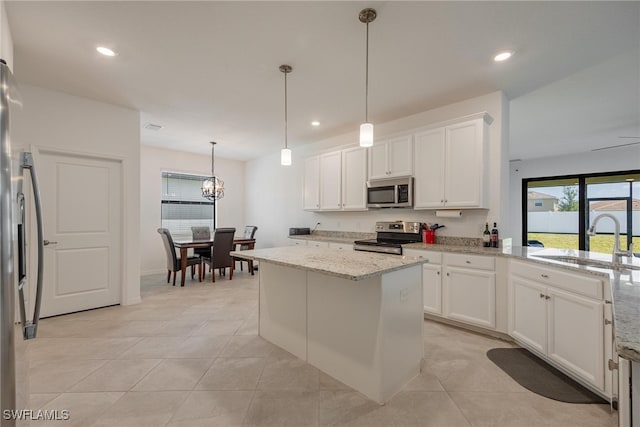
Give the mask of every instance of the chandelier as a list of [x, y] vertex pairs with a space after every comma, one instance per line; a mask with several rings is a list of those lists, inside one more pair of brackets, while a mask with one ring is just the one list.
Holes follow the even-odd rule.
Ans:
[[202, 190], [202, 197], [212, 201], [218, 200], [224, 197], [224, 181], [215, 175], [214, 170], [214, 149], [216, 142], [211, 142], [212, 147], [211, 150], [211, 176], [205, 180], [203, 182], [201, 190]]
[[360, 125], [360, 132], [359, 145], [362, 147], [370, 147], [373, 145], [374, 135], [374, 125], [368, 121], [368, 86], [369, 78], [368, 74], [369, 54], [369, 23], [374, 21], [377, 15], [376, 10], [371, 8], [365, 8], [359, 14], [359, 21], [366, 24], [366, 57], [365, 80], [365, 122]]

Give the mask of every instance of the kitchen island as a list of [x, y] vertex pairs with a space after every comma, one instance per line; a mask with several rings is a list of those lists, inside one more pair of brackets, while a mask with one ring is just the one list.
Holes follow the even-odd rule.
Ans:
[[427, 260], [411, 257], [393, 256], [362, 252], [340, 252], [330, 249], [303, 247], [281, 247], [231, 253], [236, 257], [259, 261], [259, 335], [362, 393], [378, 403], [386, 402], [415, 376], [419, 374], [423, 355], [422, 263]]

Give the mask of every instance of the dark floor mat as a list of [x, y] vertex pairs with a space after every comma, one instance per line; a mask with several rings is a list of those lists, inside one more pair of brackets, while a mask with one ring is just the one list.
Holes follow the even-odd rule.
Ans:
[[496, 348], [487, 351], [487, 357], [523, 387], [537, 394], [559, 401], [571, 403], [608, 403], [600, 397], [587, 389], [566, 375], [542, 360], [524, 348]]

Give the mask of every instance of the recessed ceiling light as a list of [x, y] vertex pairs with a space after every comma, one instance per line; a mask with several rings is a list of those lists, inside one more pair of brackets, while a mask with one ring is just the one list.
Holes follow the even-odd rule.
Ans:
[[318, 121], [312, 121], [311, 124], [313, 126], [319, 126], [320, 124], [320, 122]]
[[499, 62], [501, 62], [511, 58], [514, 53], [513, 51], [502, 51], [504, 52], [500, 52], [494, 56], [494, 61]]
[[113, 50], [109, 48], [101, 46], [95, 48], [101, 54], [105, 56], [109, 56], [112, 57], [117, 55], [117, 53]]

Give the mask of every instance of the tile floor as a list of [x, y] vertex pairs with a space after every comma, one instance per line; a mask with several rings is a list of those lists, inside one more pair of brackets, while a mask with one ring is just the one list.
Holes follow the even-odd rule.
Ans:
[[215, 426], [443, 426], [552, 426], [617, 426], [617, 414], [610, 414], [608, 405], [575, 405], [553, 401], [532, 393], [521, 387], [485, 357], [489, 348], [511, 346], [508, 343], [432, 322], [425, 322], [425, 371], [383, 407], [378, 405], [353, 390], [257, 336], [257, 277], [238, 272], [232, 281], [222, 278], [214, 284], [187, 280], [185, 288], [167, 286], [164, 275], [142, 277], [143, 304], [126, 307], [112, 307], [43, 320], [38, 339], [29, 343], [32, 409], [68, 409], [71, 414], [71, 420], [55, 424], [66, 426], [176, 427]]

